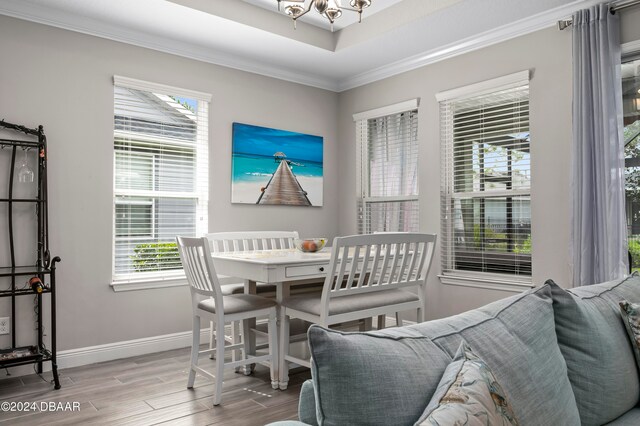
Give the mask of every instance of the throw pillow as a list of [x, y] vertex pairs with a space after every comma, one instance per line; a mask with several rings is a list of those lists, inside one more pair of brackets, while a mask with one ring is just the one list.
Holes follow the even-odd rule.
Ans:
[[624, 324], [632, 344], [637, 364], [640, 366], [640, 304], [626, 302], [625, 300], [619, 303]]
[[[611, 289], [594, 285], [566, 291], [550, 280], [546, 282], [552, 290], [555, 325], [558, 343], [567, 365], [567, 373], [572, 386], [583, 426], [597, 426], [611, 422], [637, 405], [639, 394], [639, 382], [636, 364], [627, 334], [622, 324], [618, 303], [623, 298], [613, 295]], [[617, 302], [611, 303], [612, 296]]]
[[437, 347], [429, 338], [423, 336], [411, 337], [390, 337], [375, 333], [346, 333], [313, 325], [308, 332], [312, 360], [311, 371], [315, 390], [317, 423], [324, 426], [365, 426], [411, 425], [417, 420], [435, 390], [443, 372], [451, 360], [450, 356]]
[[517, 426], [518, 423], [504, 391], [487, 364], [474, 353], [467, 344], [462, 342], [454, 359], [446, 369], [434, 395], [417, 425], [420, 426], [459, 425], [478, 426], [492, 425], [501, 426]]

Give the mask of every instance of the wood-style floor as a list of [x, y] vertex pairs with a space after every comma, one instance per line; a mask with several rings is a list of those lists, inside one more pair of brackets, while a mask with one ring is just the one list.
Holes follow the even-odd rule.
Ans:
[[[176, 350], [67, 369], [60, 370], [61, 389], [56, 391], [51, 384], [45, 382], [37, 375], [0, 378], [0, 401], [41, 402], [79, 402], [80, 412], [0, 412], [0, 425], [119, 425], [235, 425], [242, 426], [263, 425], [278, 420], [297, 419], [298, 397], [302, 383], [310, 377], [310, 371], [302, 369], [298, 373], [292, 372], [287, 391], [273, 390], [270, 384], [268, 367], [258, 365], [253, 376], [245, 376], [232, 370], [225, 371], [222, 405], [213, 408], [213, 383], [204, 377], [197, 377], [194, 389], [186, 389], [189, 357], [189, 348]], [[200, 365], [214, 372], [215, 361], [201, 356]], [[51, 381], [51, 373], [44, 373], [44, 377]], [[4, 375], [4, 370], [0, 370], [0, 375]]]

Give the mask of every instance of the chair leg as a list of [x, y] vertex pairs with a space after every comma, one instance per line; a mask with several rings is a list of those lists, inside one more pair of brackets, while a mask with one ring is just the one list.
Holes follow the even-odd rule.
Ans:
[[386, 324], [386, 315], [379, 315], [377, 319], [377, 329], [380, 330], [385, 328]]
[[270, 363], [270, 373], [272, 388], [277, 390], [279, 386], [279, 367], [280, 359], [278, 355], [277, 326], [276, 310], [274, 308], [269, 316], [268, 330], [269, 350], [269, 355], [271, 356]]
[[[242, 328], [242, 338], [244, 357], [243, 359], [248, 360], [249, 356], [249, 348], [250, 330], [250, 326], [248, 320], [241, 320]], [[245, 376], [249, 376], [252, 372], [252, 369], [250, 363], [248, 363], [243, 366], [242, 370]]]
[[196, 375], [196, 370], [193, 368], [198, 365], [198, 360], [200, 340], [200, 317], [196, 315], [193, 316], [192, 337], [192, 344], [191, 353], [190, 368], [187, 386], [187, 388], [193, 388], [194, 383]]
[[418, 308], [417, 311], [417, 322], [420, 323], [424, 322], [424, 311], [422, 308]]
[[280, 345], [279, 356], [280, 360], [279, 367], [279, 388], [282, 390], [286, 390], [288, 385], [289, 373], [289, 363], [285, 358], [289, 353], [290, 338], [289, 334], [289, 318], [286, 314], [286, 308], [281, 306], [280, 321]]
[[[237, 321], [233, 321], [231, 324], [231, 344], [234, 345], [240, 343], [240, 334], [239, 325]], [[234, 362], [238, 360], [243, 359], [246, 355], [245, 351], [240, 349], [233, 349], [232, 352], [232, 361]], [[236, 367], [235, 370], [237, 373], [240, 369], [240, 367]]]
[[[214, 324], [211, 320], [210, 322], [209, 337], [209, 349], [212, 350], [215, 348], [215, 337]], [[215, 359], [215, 352], [211, 352], [209, 356], [210, 359]]]
[[396, 320], [396, 324], [398, 327], [402, 327], [403, 325], [403, 321], [400, 315], [400, 312], [396, 312], [395, 315]]
[[365, 331], [369, 331], [372, 330], [372, 326], [373, 322], [372, 317], [367, 317], [362, 320], [360, 324], [360, 328], [359, 328], [361, 332]]
[[225, 347], [225, 342], [224, 338], [220, 338], [220, 336], [224, 336], [224, 323], [216, 323], [216, 372], [215, 377], [216, 381], [215, 386], [214, 401], [213, 405], [216, 406], [221, 404], [224, 373], [224, 363], [225, 357], [224, 353]]

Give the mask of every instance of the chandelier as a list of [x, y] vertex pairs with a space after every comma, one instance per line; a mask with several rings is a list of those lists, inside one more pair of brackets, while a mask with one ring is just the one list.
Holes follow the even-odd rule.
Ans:
[[363, 9], [370, 6], [372, 0], [348, 0], [351, 7], [341, 6], [341, 0], [312, 0], [306, 5], [307, 0], [277, 0], [279, 12], [281, 9], [281, 3], [284, 3], [284, 12], [292, 18], [294, 23], [295, 30], [297, 19], [308, 13], [313, 8], [321, 15], [328, 19], [331, 25], [331, 31], [333, 31], [333, 24], [342, 14], [343, 10], [355, 12], [359, 14], [359, 22], [361, 22]]

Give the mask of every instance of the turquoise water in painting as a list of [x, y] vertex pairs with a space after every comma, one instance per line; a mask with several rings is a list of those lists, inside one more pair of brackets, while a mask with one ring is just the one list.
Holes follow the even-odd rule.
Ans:
[[[268, 182], [272, 175], [276, 170], [279, 164], [275, 161], [273, 156], [265, 156], [235, 153], [232, 156], [232, 167], [233, 181], [238, 183], [243, 182]], [[323, 163], [306, 160], [301, 160], [293, 158], [286, 158], [291, 161], [290, 165], [293, 172], [296, 176], [303, 177], [323, 177]]]

